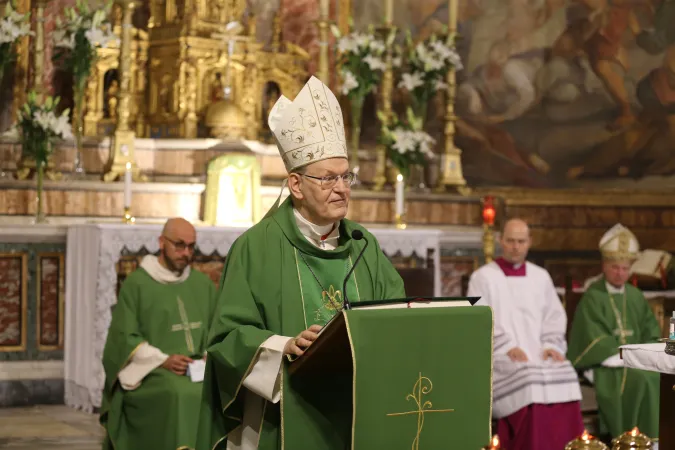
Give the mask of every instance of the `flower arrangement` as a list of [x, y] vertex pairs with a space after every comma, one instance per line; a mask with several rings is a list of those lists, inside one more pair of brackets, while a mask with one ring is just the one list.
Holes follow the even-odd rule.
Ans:
[[[73, 125], [75, 130], [76, 144], [78, 152], [76, 166], [80, 163], [81, 141], [83, 117], [83, 104], [86, 87], [92, 68], [95, 64], [97, 57], [97, 48], [106, 47], [113, 43], [119, 43], [119, 39], [112, 31], [112, 26], [108, 19], [112, 4], [108, 2], [103, 8], [92, 11], [86, 0], [77, 0], [75, 8], [64, 8], [64, 20], [57, 18], [54, 36], [54, 46], [59, 50], [54, 54], [54, 59], [61, 62], [65, 70], [71, 71], [73, 78], [74, 106]], [[80, 168], [76, 167], [76, 172]]]
[[398, 85], [410, 93], [415, 114], [424, 121], [428, 103], [437, 90], [448, 89], [445, 80], [450, 69], [461, 70], [463, 66], [454, 44], [455, 36], [448, 33], [445, 41], [434, 34], [424, 41], [414, 45], [410, 32], [406, 36], [406, 70], [402, 73], [401, 80]]
[[351, 148], [354, 153], [358, 152], [361, 127], [361, 120], [363, 105], [366, 96], [376, 89], [386, 68], [385, 57], [387, 46], [393, 42], [394, 34], [390, 35], [386, 41], [377, 37], [372, 26], [364, 33], [355, 31], [343, 36], [338, 28], [334, 25], [330, 27], [337, 40], [338, 64], [342, 81], [341, 93], [350, 99], [352, 128]]
[[421, 119], [414, 114], [413, 110], [409, 107], [406, 111], [406, 121], [401, 120], [395, 113], [388, 122], [382, 112], [378, 112], [378, 117], [383, 125], [380, 140], [386, 149], [388, 158], [406, 179], [410, 176], [410, 166], [415, 165], [425, 166], [428, 160], [434, 157], [432, 147], [435, 143], [434, 139], [422, 129], [423, 124]]
[[69, 110], [64, 110], [60, 115], [56, 113], [60, 98], [47, 97], [43, 103], [38, 103], [36, 92], [32, 91], [27, 95], [27, 101], [18, 112], [17, 125], [7, 134], [14, 135], [21, 143], [24, 157], [34, 160], [36, 165], [38, 201], [37, 210], [37, 222], [45, 220], [42, 211], [42, 196], [44, 171], [54, 147], [54, 142], [59, 139], [72, 139], [72, 130], [69, 121]]
[[30, 30], [30, 14], [21, 14], [16, 11], [12, 5], [12, 1], [8, 1], [5, 7], [4, 15], [0, 21], [0, 84], [1, 84], [6, 68], [12, 63], [15, 57], [15, 44], [20, 38], [33, 34]]

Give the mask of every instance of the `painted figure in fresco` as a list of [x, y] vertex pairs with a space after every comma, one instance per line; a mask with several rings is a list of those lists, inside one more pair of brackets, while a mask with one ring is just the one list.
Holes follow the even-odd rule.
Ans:
[[459, 87], [457, 100], [460, 111], [466, 120], [464, 131], [469, 127], [479, 134], [501, 135], [500, 139], [495, 141], [497, 151], [517, 165], [546, 173], [549, 169], [548, 163], [536, 154], [525, 150], [517, 145], [506, 131], [498, 129], [495, 125], [519, 118], [531, 108], [536, 98], [536, 93], [533, 81], [543, 61], [541, 55], [524, 56], [517, 58], [509, 57], [511, 51], [510, 44], [506, 41], [497, 41], [490, 50], [486, 64], [476, 69], [469, 80]]
[[553, 56], [565, 56], [574, 58], [582, 54], [587, 57], [594, 72], [603, 83], [607, 91], [619, 108], [618, 117], [607, 127], [611, 130], [619, 130], [631, 125], [636, 119], [631, 107], [628, 92], [625, 85], [625, 73], [629, 67], [628, 57], [622, 41], [626, 32], [630, 31], [634, 36], [640, 35], [641, 29], [636, 13], [638, 9], [649, 4], [649, 0], [575, 0], [575, 4], [570, 7], [568, 16], [569, 26], [553, 46]]
[[644, 31], [638, 37], [637, 42], [646, 52], [658, 54], [665, 51], [661, 66], [653, 70], [638, 82], [636, 93], [642, 109], [637, 116], [637, 120], [631, 127], [596, 147], [582, 164], [568, 169], [567, 177], [572, 179], [584, 176], [606, 176], [611, 175], [640, 177], [647, 175], [672, 175], [675, 171], [675, 163], [672, 159], [675, 139], [675, 34], [671, 25], [675, 19], [675, 0], [664, 0], [654, 14], [655, 20], [653, 29]]

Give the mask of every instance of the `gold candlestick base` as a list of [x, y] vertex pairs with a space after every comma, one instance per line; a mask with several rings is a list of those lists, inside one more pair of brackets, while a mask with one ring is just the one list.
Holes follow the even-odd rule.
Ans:
[[406, 218], [405, 214], [397, 214], [395, 217], [395, 225], [397, 229], [406, 229], [407, 227]]
[[135, 219], [136, 218], [131, 215], [131, 209], [128, 207], [124, 207], [123, 223], [128, 224], [133, 224], [135, 223]]

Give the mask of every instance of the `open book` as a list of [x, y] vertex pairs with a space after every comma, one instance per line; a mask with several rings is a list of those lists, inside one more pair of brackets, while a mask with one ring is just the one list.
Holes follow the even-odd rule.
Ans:
[[665, 272], [667, 272], [672, 259], [672, 255], [665, 251], [659, 250], [647, 249], [642, 252], [637, 260], [631, 268], [632, 274], [646, 277], [655, 278], [661, 280]]
[[[410, 297], [408, 298], [391, 299], [359, 302], [351, 304], [351, 310], [389, 309], [408, 308], [452, 307], [473, 306], [479, 299], [479, 297]], [[337, 312], [326, 324], [318, 334], [321, 335], [338, 316], [342, 316], [341, 312]]]

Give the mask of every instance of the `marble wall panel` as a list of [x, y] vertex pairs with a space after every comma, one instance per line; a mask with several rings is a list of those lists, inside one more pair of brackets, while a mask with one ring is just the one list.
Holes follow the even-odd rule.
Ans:
[[[0, 347], [0, 364], [4, 361], [51, 360], [63, 360], [63, 351], [62, 346], [44, 346], [40, 344], [41, 339], [46, 343], [62, 339], [64, 326], [62, 310], [54, 315], [54, 302], [47, 296], [47, 301], [43, 303], [38, 299], [41, 291], [50, 291], [54, 275], [45, 276], [45, 269], [39, 269], [40, 254], [48, 257], [50, 262], [56, 262], [51, 258], [64, 259], [65, 264], [65, 243], [0, 243], [0, 255], [21, 255], [21, 264], [26, 261], [23, 271], [25, 282], [23, 289], [23, 294], [25, 298], [22, 308], [24, 327], [22, 337], [24, 341], [23, 345], [15, 346]], [[0, 284], [0, 345], [4, 345], [2, 341], [5, 328], [3, 321], [5, 316], [1, 311], [5, 307], [3, 303], [7, 297], [2, 291], [6, 285], [4, 279], [8, 277], [7, 272], [2, 264], [7, 265], [6, 260], [0, 257]], [[44, 319], [49, 324], [47, 330], [55, 329], [60, 330], [59, 335], [49, 337], [49, 341], [44, 341], [43, 336], [46, 334], [40, 331], [40, 322]], [[49, 263], [42, 263], [43, 268], [49, 267]], [[17, 343], [15, 338], [10, 344]], [[9, 273], [16, 270], [10, 268]], [[65, 292], [61, 288], [61, 295]]]
[[37, 282], [37, 344], [39, 350], [49, 350], [62, 349], [64, 340], [64, 303], [65, 261], [63, 253], [39, 253], [37, 257], [37, 269], [38, 273]]
[[22, 351], [26, 349], [27, 335], [27, 291], [28, 271], [27, 266], [28, 254], [24, 252], [11, 253], [0, 253], [0, 352], [11, 352]]

